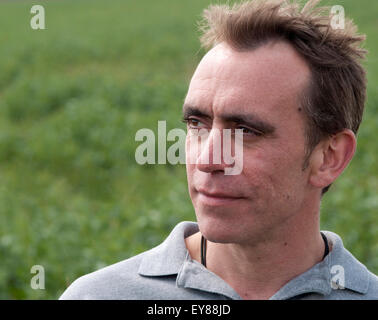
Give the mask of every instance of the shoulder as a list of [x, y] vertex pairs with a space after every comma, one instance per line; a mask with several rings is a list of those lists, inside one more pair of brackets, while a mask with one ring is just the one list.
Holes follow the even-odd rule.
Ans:
[[131, 295], [134, 287], [138, 281], [138, 269], [141, 262], [142, 258], [146, 252], [143, 253], [122, 261], [103, 268], [91, 273], [82, 276], [74, 281], [65, 291], [59, 299], [62, 300], [109, 299], [120, 299], [121, 297], [128, 299], [134, 299]]
[[186, 236], [198, 231], [198, 227], [196, 223], [188, 222], [184, 221], [176, 225], [164, 242], [153, 248], [138, 255], [83, 276], [74, 281], [63, 294], [60, 299], [78, 300], [79, 299], [111, 299], [118, 300], [123, 299], [127, 300], [158, 299], [173, 299], [179, 295], [176, 286], [176, 277], [185, 260], [187, 255], [187, 251], [184, 240]]
[[378, 276], [369, 271], [368, 270], [369, 278], [369, 285], [368, 290], [366, 294], [366, 299], [369, 299], [378, 300]]

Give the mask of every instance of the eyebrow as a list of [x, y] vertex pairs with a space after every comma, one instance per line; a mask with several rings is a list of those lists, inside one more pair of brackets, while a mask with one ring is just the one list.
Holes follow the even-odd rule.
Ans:
[[[255, 129], [265, 134], [272, 134], [277, 129], [273, 125], [263, 120], [255, 114], [251, 113], [246, 114], [232, 113], [227, 114], [223, 114], [219, 117], [225, 122], [232, 122], [238, 124], [243, 124]], [[183, 115], [184, 119], [188, 119], [191, 116], [195, 116], [203, 118], [211, 119], [212, 116], [205, 112], [200, 109], [200, 108], [184, 104], [183, 109]]]
[[183, 111], [183, 118], [186, 119], [190, 117], [191, 116], [198, 116], [198, 117], [211, 119], [211, 115], [208, 114], [202, 111], [198, 108], [186, 105], [187, 104], [184, 104]]

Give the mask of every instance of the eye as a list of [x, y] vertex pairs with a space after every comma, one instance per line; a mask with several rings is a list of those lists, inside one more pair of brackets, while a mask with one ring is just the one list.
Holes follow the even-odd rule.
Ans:
[[183, 119], [183, 122], [187, 124], [188, 128], [194, 129], [198, 129], [204, 127], [204, 123], [198, 120], [199, 119], [191, 118], [186, 118], [188, 119]]
[[243, 130], [243, 134], [246, 135], [258, 136], [262, 136], [264, 134], [256, 130], [254, 130], [244, 126], [240, 126], [236, 128], [239, 129]]

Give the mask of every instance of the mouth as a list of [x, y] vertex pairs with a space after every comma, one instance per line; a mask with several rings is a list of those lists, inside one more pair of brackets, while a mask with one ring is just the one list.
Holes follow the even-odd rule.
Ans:
[[236, 204], [234, 203], [236, 202], [246, 198], [237, 196], [222, 192], [209, 192], [202, 189], [198, 189], [197, 191], [198, 193], [198, 197], [199, 201], [206, 205], [213, 206], [220, 206]]

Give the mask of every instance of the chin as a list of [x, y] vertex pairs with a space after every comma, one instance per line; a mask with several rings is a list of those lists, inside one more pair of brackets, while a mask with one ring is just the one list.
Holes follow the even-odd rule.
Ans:
[[227, 220], [214, 217], [202, 216], [197, 215], [197, 219], [200, 231], [204, 236], [208, 240], [212, 242], [219, 243], [236, 243], [240, 241], [240, 223], [238, 222], [239, 226], [235, 226], [235, 222], [233, 223], [227, 222]]
[[199, 229], [206, 239], [215, 243], [240, 243], [238, 244], [254, 242], [259, 238], [263, 237], [267, 227], [262, 216], [255, 210], [249, 206], [242, 205], [230, 209], [226, 207], [211, 208], [200, 205], [195, 206], [195, 211]]

